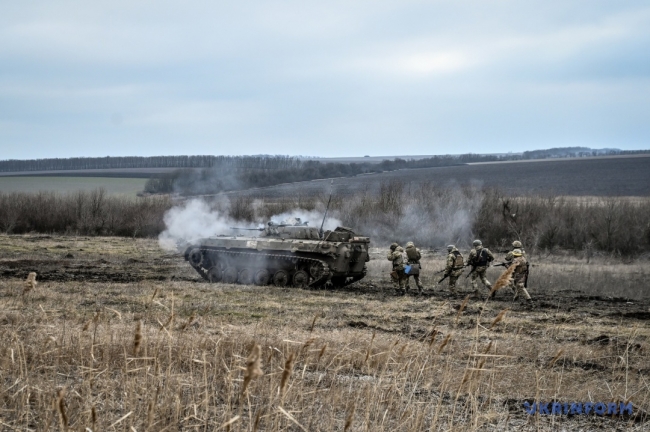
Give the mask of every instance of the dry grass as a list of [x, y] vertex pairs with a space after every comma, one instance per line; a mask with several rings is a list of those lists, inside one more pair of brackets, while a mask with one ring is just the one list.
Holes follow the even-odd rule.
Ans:
[[[243, 431], [324, 430], [372, 431], [405, 430], [473, 430], [642, 429], [647, 426], [632, 419], [589, 417], [529, 417], [520, 405], [523, 400], [600, 401], [631, 400], [638, 409], [649, 409], [650, 389], [648, 382], [650, 329], [646, 321], [613, 315], [601, 310], [543, 308], [530, 311], [513, 306], [504, 309], [501, 301], [467, 302], [462, 315], [457, 315], [463, 299], [432, 297], [391, 297], [380, 292], [316, 291], [197, 283], [190, 281], [146, 281], [135, 283], [41, 281], [40, 289], [23, 301], [21, 291], [22, 279], [0, 279], [0, 429], [9, 430], [107, 430], [140, 431], [225, 429]], [[425, 270], [438, 261], [429, 256]], [[369, 282], [382, 284], [381, 273]]]

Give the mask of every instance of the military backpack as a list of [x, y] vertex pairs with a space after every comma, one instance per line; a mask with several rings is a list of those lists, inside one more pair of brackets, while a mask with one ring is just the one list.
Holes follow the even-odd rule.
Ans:
[[417, 248], [413, 247], [408, 247], [407, 246], [406, 251], [407, 256], [410, 261], [418, 261], [421, 259], [421, 255]]
[[464, 265], [464, 261], [463, 257], [459, 251], [453, 251], [452, 254], [456, 257], [454, 258], [453, 267], [456, 268], [462, 268]]

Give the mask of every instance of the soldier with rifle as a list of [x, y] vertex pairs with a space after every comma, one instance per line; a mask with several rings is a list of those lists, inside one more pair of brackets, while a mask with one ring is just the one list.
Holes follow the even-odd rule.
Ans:
[[471, 250], [468, 257], [468, 263], [472, 268], [467, 277], [471, 277], [471, 282], [474, 289], [474, 296], [477, 298], [483, 298], [478, 288], [477, 279], [480, 279], [487, 289], [490, 290], [492, 286], [486, 277], [486, 272], [489, 265], [494, 259], [493, 255], [488, 249], [483, 247], [481, 240], [475, 240], [473, 243], [474, 249]]
[[456, 282], [462, 273], [465, 266], [462, 255], [454, 245], [447, 245], [448, 254], [444, 271], [444, 277], [438, 282], [440, 283], [449, 277], [449, 289], [451, 294], [456, 295]]
[[406, 275], [406, 292], [408, 293], [410, 289], [410, 286], [409, 282], [412, 275], [418, 289], [418, 293], [421, 295], [423, 292], [423, 286], [420, 280], [419, 276], [421, 268], [422, 268], [420, 262], [421, 258], [421, 254], [419, 250], [415, 246], [413, 242], [407, 242], [406, 247], [407, 263], [409, 267], [409, 271]]
[[[514, 251], [519, 250], [524, 259], [528, 259], [527, 258], [526, 254], [522, 247], [522, 243], [516, 239], [512, 244], [513, 250], [507, 253], [505, 258], [505, 262], [495, 265], [495, 267], [504, 266], [502, 267], [509, 268], [515, 258]], [[511, 290], [514, 295], [516, 295], [515, 283], [513, 278], [510, 282], [508, 286]], [[527, 286], [527, 280], [528, 272], [526, 278], [526, 288]], [[496, 293], [492, 293], [492, 297], [494, 297]], [[527, 267], [529, 267], [529, 263], [527, 263]]]
[[532, 300], [526, 288], [529, 271], [529, 264], [522, 250], [518, 249], [515, 249], [511, 252], [513, 257], [512, 262], [516, 267], [513, 273], [513, 281], [516, 288], [515, 293], [514, 300], [516, 300], [520, 294], [523, 294], [528, 303], [532, 305]]
[[404, 249], [396, 243], [390, 245], [390, 250], [387, 255], [387, 259], [392, 262], [392, 271], [390, 274], [394, 287], [396, 291], [396, 295], [404, 295], [405, 293], [406, 276], [404, 272]]

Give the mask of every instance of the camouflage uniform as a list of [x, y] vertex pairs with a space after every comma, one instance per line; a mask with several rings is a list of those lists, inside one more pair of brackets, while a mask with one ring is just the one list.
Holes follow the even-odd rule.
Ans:
[[397, 294], [404, 294], [405, 292], [406, 276], [404, 272], [404, 250], [395, 243], [393, 243], [387, 255], [387, 259], [392, 262], [392, 271], [391, 276], [393, 284]]
[[474, 295], [478, 297], [482, 297], [478, 288], [477, 279], [480, 279], [483, 284], [489, 289], [491, 288], [491, 284], [486, 277], [486, 271], [490, 262], [494, 260], [494, 256], [487, 248], [483, 248], [481, 242], [477, 240], [474, 243], [474, 248], [470, 251], [467, 262], [472, 266], [474, 271], [471, 274], [471, 282], [474, 289]]
[[406, 292], [408, 292], [410, 288], [409, 283], [411, 275], [412, 276], [418, 288], [418, 291], [421, 295], [423, 287], [419, 277], [419, 271], [421, 268], [420, 260], [421, 258], [421, 254], [419, 250], [415, 246], [413, 242], [408, 242], [406, 246], [407, 263], [412, 267], [417, 267], [418, 273], [416, 274], [412, 274], [406, 275]]
[[452, 245], [449, 245], [448, 248], [449, 253], [447, 257], [446, 265], [445, 270], [445, 275], [448, 275], [449, 283], [449, 289], [452, 294], [456, 294], [456, 283], [458, 279], [462, 273], [464, 268], [462, 256], [456, 247]]
[[[515, 250], [519, 250], [524, 258], [524, 259], [528, 258], [522, 246], [521, 242], [517, 241], [512, 242], [513, 250], [507, 253], [505, 258], [506, 268], [512, 264], [515, 257], [513, 253]], [[515, 284], [514, 279], [510, 281], [508, 286], [516, 296]]]
[[516, 289], [514, 300], [516, 300], [520, 294], [523, 294], [527, 301], [531, 302], [532, 300], [528, 292], [525, 287], [525, 284], [527, 276], [528, 267], [528, 263], [522, 251], [516, 248], [512, 253], [514, 257], [513, 256], [512, 264], [518, 264], [513, 273], [513, 278]]
[[513, 252], [518, 249], [521, 253], [524, 258], [527, 258], [525, 251], [522, 246], [521, 242], [517, 241], [512, 242], [513, 250], [513, 251], [508, 252], [504, 260], [508, 263], [508, 267], [510, 265], [515, 257], [513, 253]]

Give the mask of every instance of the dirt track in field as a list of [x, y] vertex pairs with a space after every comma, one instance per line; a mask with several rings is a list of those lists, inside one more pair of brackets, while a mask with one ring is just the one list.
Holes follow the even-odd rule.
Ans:
[[[158, 248], [155, 241], [146, 240], [85, 238], [38, 236], [6, 236], [4, 249], [0, 248], [0, 279], [11, 280], [24, 280], [29, 272], [37, 272], [39, 282], [128, 283], [151, 282], [189, 282], [203, 289], [209, 289], [210, 285], [194, 272], [179, 253], [164, 252]], [[530, 291], [535, 300], [535, 310], [542, 312], [567, 312], [583, 319], [590, 317], [609, 317], [620, 320], [650, 321], [650, 298], [646, 297], [630, 299], [624, 297], [604, 295], [600, 292], [587, 292], [575, 289], [548, 290], [538, 281]], [[363, 280], [345, 288], [336, 290], [338, 296], [362, 296], [374, 300], [388, 301], [395, 296], [392, 286], [379, 269], [373, 271], [371, 266], [370, 275]], [[408, 295], [414, 299], [449, 302], [460, 302], [471, 290], [468, 280], [460, 279], [459, 284], [462, 293], [455, 296], [449, 294], [445, 285], [437, 285], [434, 277], [426, 277], [425, 282], [427, 288], [421, 296], [413, 289]], [[492, 302], [500, 307], [523, 311], [531, 310], [524, 302], [513, 302], [509, 290], [503, 289]], [[471, 301], [465, 313], [471, 314], [480, 312], [480, 302]], [[300, 296], [300, 289], [268, 287], [263, 289], [295, 292]], [[383, 263], [376, 256], [372, 259], [378, 264]], [[495, 270], [491, 269], [494, 278]]]

